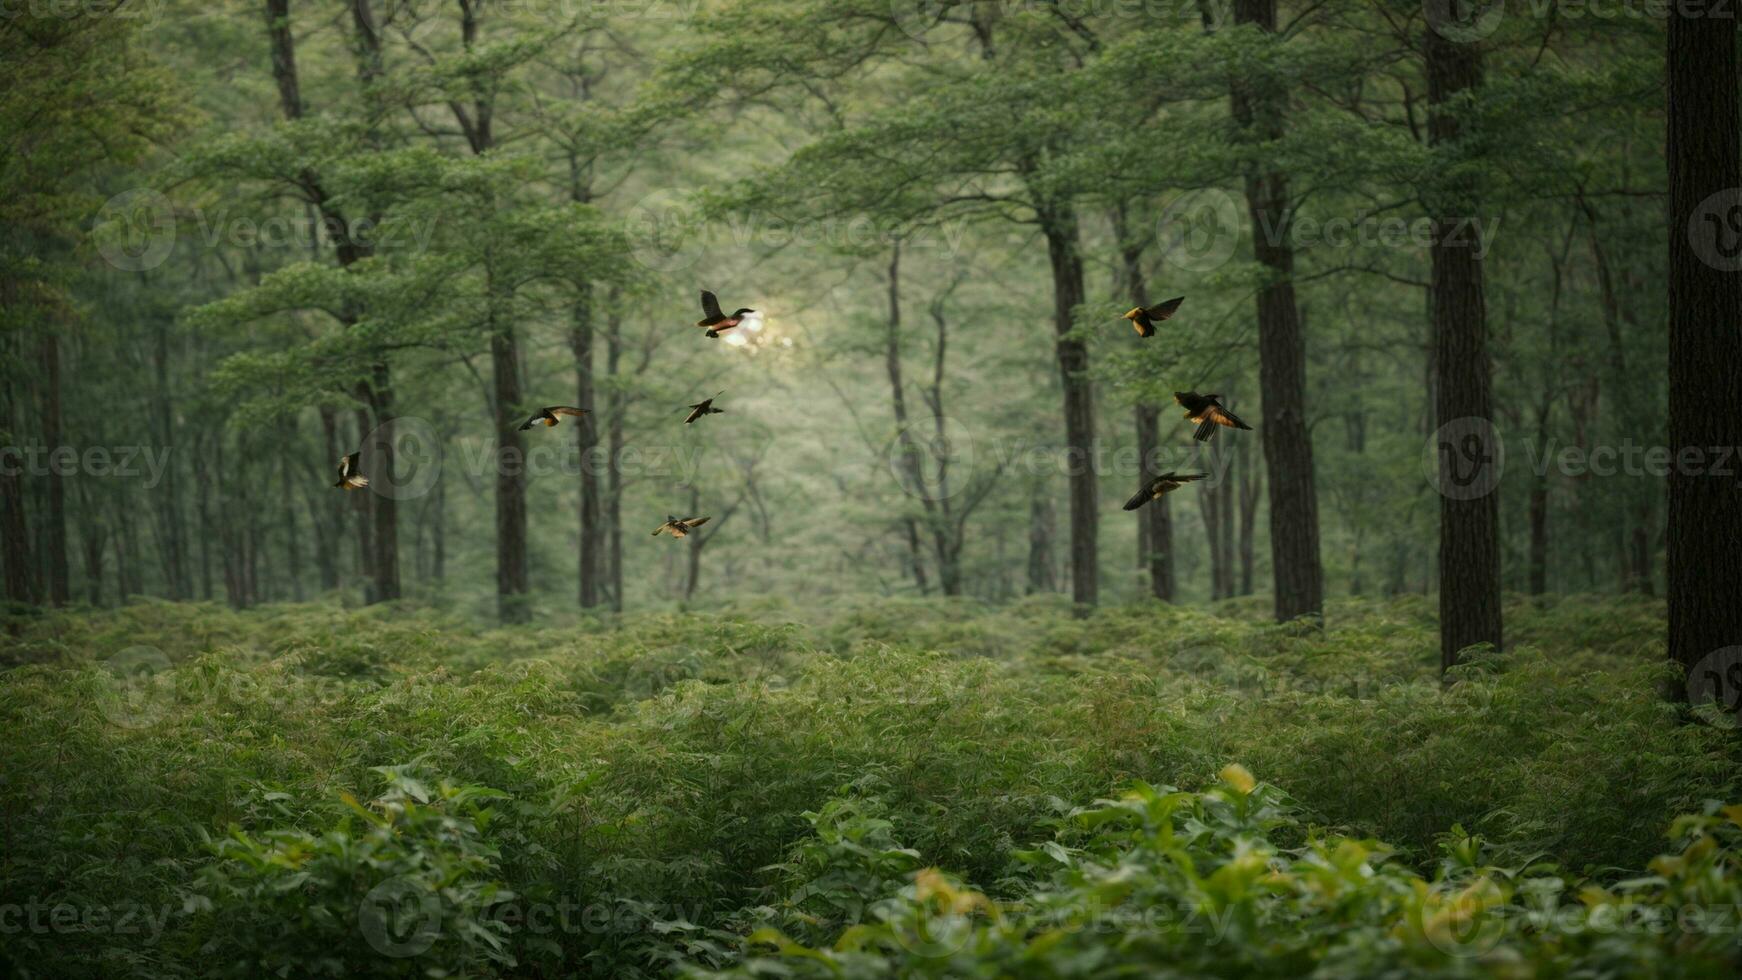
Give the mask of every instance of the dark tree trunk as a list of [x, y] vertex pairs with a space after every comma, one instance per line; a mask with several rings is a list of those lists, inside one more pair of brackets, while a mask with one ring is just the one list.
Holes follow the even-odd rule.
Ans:
[[295, 487], [290, 464], [290, 456], [286, 454], [280, 457], [281, 467], [281, 501], [283, 525], [286, 538], [286, 565], [283, 571], [288, 583], [288, 596], [292, 601], [302, 602], [304, 598], [301, 580], [302, 544], [296, 516], [295, 497]]
[[[1742, 281], [1738, 268], [1742, 243], [1738, 236], [1739, 136], [1735, 20], [1713, 15], [1714, 7], [1670, 12], [1668, 32], [1669, 309], [1669, 441], [1676, 464], [1669, 478], [1668, 551], [1669, 655], [1688, 671], [1713, 652], [1742, 642], [1742, 551], [1735, 545], [1742, 536], [1742, 494], [1728, 466], [1714, 467], [1706, 448], [1742, 446]], [[1703, 458], [1705, 462], [1690, 466], [1683, 459]]]
[[1229, 593], [1227, 584], [1230, 580], [1229, 566], [1230, 558], [1225, 549], [1224, 524], [1228, 517], [1224, 513], [1224, 496], [1221, 487], [1199, 482], [1198, 498], [1210, 556], [1210, 599], [1215, 600], [1226, 598]]
[[[163, 563], [170, 598], [177, 600], [186, 599], [191, 589], [186, 566], [182, 504], [178, 488], [176, 460], [173, 455], [168, 460], [156, 498], [161, 516]], [[169, 331], [167, 323], [160, 317], [155, 325], [153, 357], [156, 390], [153, 395], [158, 444], [169, 449], [173, 445], [175, 430], [169, 375]]]
[[[322, 592], [330, 592], [339, 588], [338, 543], [343, 534], [344, 519], [342, 494], [326, 493], [310, 499], [311, 523], [315, 529], [314, 545]], [[339, 452], [336, 434], [337, 416], [331, 408], [324, 406], [319, 411], [323, 450], [320, 460], [333, 463], [344, 454]], [[317, 469], [317, 473], [331, 472], [331, 469]]]
[[[1305, 358], [1301, 324], [1292, 278], [1295, 252], [1288, 236], [1292, 204], [1286, 175], [1254, 166], [1244, 179], [1256, 259], [1264, 267], [1266, 280], [1257, 295], [1258, 340], [1263, 411], [1259, 434], [1267, 466], [1275, 616], [1279, 622], [1307, 616], [1323, 620], [1323, 584], [1311, 438], [1304, 414]], [[1275, 79], [1235, 80], [1232, 99], [1235, 118], [1251, 138], [1267, 142], [1281, 138], [1288, 93]], [[1234, 22], [1251, 25], [1268, 34], [1276, 33], [1276, 0], [1234, 0]]]
[[[358, 494], [371, 512], [373, 538], [370, 553], [370, 566], [374, 582], [373, 601], [380, 602], [401, 598], [398, 549], [397, 499], [392, 494], [373, 488]], [[378, 361], [372, 367], [372, 382], [365, 393], [380, 436], [370, 440], [380, 474], [395, 473], [394, 445], [388, 425], [395, 417], [388, 365]]]
[[[892, 409], [896, 430], [896, 446], [902, 473], [902, 489], [906, 495], [919, 500], [925, 508], [927, 523], [935, 526], [934, 504], [922, 477], [920, 455], [910, 427], [905, 395], [901, 358], [900, 245], [898, 241], [892, 248], [887, 277], [887, 299], [888, 303], [885, 354], [885, 365], [891, 391]], [[920, 541], [919, 521], [909, 514], [903, 518], [912, 574], [922, 594], [929, 594], [930, 589]]]
[[1074, 313], [1086, 295], [1077, 216], [1069, 206], [1052, 205], [1041, 210], [1040, 221], [1047, 243], [1053, 282], [1054, 322], [1058, 337], [1055, 348], [1064, 396], [1064, 413], [1070, 505], [1070, 564], [1073, 600], [1080, 616], [1098, 603], [1098, 499], [1095, 448], [1094, 408], [1087, 344], [1071, 335]]
[[45, 534], [46, 553], [45, 558], [47, 599], [52, 606], [65, 606], [70, 598], [70, 586], [65, 507], [65, 483], [61, 468], [52, 462], [62, 444], [62, 395], [59, 342], [54, 333], [44, 333], [41, 342], [41, 364], [43, 384], [43, 397], [41, 422], [45, 444], [52, 456], [45, 481], [47, 500]]
[[[1171, 603], [1174, 595], [1171, 512], [1169, 498], [1165, 496], [1138, 509], [1137, 557], [1138, 569], [1148, 573], [1151, 595]], [[1142, 260], [1143, 244], [1131, 237], [1125, 208], [1122, 204], [1113, 214], [1115, 233], [1120, 244], [1121, 276], [1129, 301], [1139, 307], [1149, 302]], [[1140, 403], [1135, 406], [1133, 419], [1139, 463], [1139, 481], [1144, 484], [1160, 472], [1159, 407]]]
[[[1245, 442], [1241, 442], [1238, 457], [1239, 469], [1238, 488], [1239, 508], [1238, 545], [1240, 577], [1239, 595], [1252, 595], [1255, 587], [1255, 528], [1257, 507], [1261, 491], [1262, 477], [1246, 465], [1248, 455]], [[1358, 568], [1359, 554], [1357, 549], [1356, 562]]]
[[[1151, 593], [1155, 598], [1172, 603], [1175, 591], [1170, 497], [1164, 496], [1139, 509], [1138, 555], [1140, 568], [1147, 571]], [[1135, 406], [1134, 417], [1140, 465], [1140, 479], [1145, 482], [1160, 472], [1159, 409], [1154, 406], [1141, 404]]]
[[[0, 563], [3, 567], [5, 597], [9, 602], [27, 605], [35, 603], [31, 571], [33, 559], [29, 539], [29, 528], [25, 517], [24, 488], [20, 464], [17, 459], [0, 456]], [[15, 408], [14, 383], [9, 373], [0, 375], [0, 446], [15, 446], [20, 444]], [[17, 338], [0, 335], [0, 351], [6, 351]]]
[[515, 413], [522, 399], [519, 381], [517, 345], [512, 326], [500, 325], [491, 331], [490, 346], [494, 384], [494, 402], [498, 434], [498, 459], [496, 489], [496, 521], [498, 614], [503, 623], [521, 623], [529, 620], [524, 454]]
[[1047, 495], [1044, 483], [1037, 481], [1030, 492], [1029, 546], [1027, 563], [1026, 594], [1059, 591], [1053, 547], [1056, 519], [1052, 499]]
[[577, 396], [576, 406], [589, 413], [575, 420], [580, 467], [578, 602], [582, 608], [593, 608], [601, 603], [604, 542], [604, 527], [600, 496], [600, 473], [595, 463], [600, 439], [595, 413], [594, 334], [591, 288], [583, 287], [573, 309], [573, 324], [570, 337], [576, 372]]
[[[1433, 224], [1431, 300], [1437, 397], [1437, 425], [1444, 426], [1470, 418], [1478, 439], [1492, 431], [1491, 370], [1487, 352], [1483, 272], [1466, 220], [1475, 216], [1476, 193], [1465, 179], [1442, 186], [1429, 203]], [[1499, 647], [1502, 641], [1498, 495], [1467, 483], [1470, 492], [1460, 492], [1454, 469], [1473, 463], [1459, 455], [1466, 440], [1459, 435], [1450, 447], [1437, 447], [1441, 472], [1439, 581], [1442, 670], [1456, 664], [1461, 650], [1483, 642]], [[1471, 45], [1453, 41], [1430, 29], [1426, 33], [1430, 139], [1437, 148], [1457, 143], [1461, 124], [1444, 105], [1481, 84], [1479, 52]]]
[[[622, 613], [624, 602], [623, 537], [621, 514], [623, 483], [619, 462], [625, 445], [625, 421], [626, 407], [623, 393], [613, 384], [609, 396], [606, 469], [607, 495], [606, 517], [609, 536], [609, 569], [611, 609], [615, 612]], [[620, 318], [613, 312], [608, 321], [607, 356], [607, 373], [614, 381], [619, 373], [622, 351]]]

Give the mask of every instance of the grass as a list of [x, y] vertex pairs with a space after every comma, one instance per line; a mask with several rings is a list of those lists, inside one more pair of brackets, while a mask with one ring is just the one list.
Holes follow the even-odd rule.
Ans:
[[[1684, 724], [1654, 694], [1663, 679], [1662, 602], [1605, 596], [1508, 605], [1509, 650], [1478, 657], [1442, 687], [1431, 608], [1420, 596], [1338, 604], [1323, 635], [1274, 626], [1246, 602], [1209, 610], [1133, 605], [1074, 620], [1055, 598], [995, 608], [964, 601], [857, 602], [799, 610], [772, 603], [700, 614], [645, 614], [579, 628], [492, 630], [416, 607], [280, 606], [242, 613], [194, 604], [143, 603], [112, 611], [11, 618], [0, 651], [0, 928], [11, 906], [71, 907], [80, 927], [16, 928], [0, 956], [45, 975], [201, 975], [285, 968], [294, 976], [445, 969], [459, 974], [796, 970], [855, 927], [892, 929], [942, 899], [997, 910], [1005, 928], [974, 933], [980, 959], [915, 958], [903, 944], [827, 969], [1003, 971], [1037, 927], [1009, 910], [1084, 899], [1082, 873], [1034, 863], [1037, 846], [1081, 847], [1073, 817], [1136, 786], [1179, 787], [1204, 814], [1228, 807], [1227, 765], [1258, 774], [1274, 817], [1227, 831], [1281, 870], [1333, 840], [1365, 841], [1376, 888], [1444, 887], [1447, 841], [1483, 839], [1480, 868], [1527, 868], [1560, 882], [1565, 894], [1637, 880], [1658, 854], [1689, 843], [1666, 837], [1679, 814], [1706, 814], [1720, 881], [1734, 884], [1738, 868], [1709, 801], [1737, 801], [1738, 739], [1722, 728]], [[366, 912], [383, 886], [438, 925], [430, 949], [386, 957]], [[1328, 914], [1295, 898], [1266, 911], [1291, 952], [1245, 965], [1294, 968], [1354, 954], [1314, 945], [1286, 923]], [[1137, 836], [1098, 842], [1097, 867], [1180, 859]], [[90, 923], [130, 908], [161, 918], [156, 934]], [[1234, 860], [1226, 841], [1185, 857], [1203, 866]], [[1158, 943], [1152, 964], [1187, 967], [1180, 944]], [[1415, 909], [1374, 899], [1372, 929]], [[1563, 963], [1529, 948], [1518, 960], [1551, 973]], [[849, 898], [805, 912], [834, 889]], [[1589, 967], [1596, 953], [1560, 950]]]

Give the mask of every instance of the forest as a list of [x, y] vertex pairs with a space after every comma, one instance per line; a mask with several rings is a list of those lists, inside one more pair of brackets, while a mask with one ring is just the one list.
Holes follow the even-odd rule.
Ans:
[[0, 0], [0, 976], [1251, 977], [1733, 977], [1742, 974], [1742, 90], [1732, 0]]

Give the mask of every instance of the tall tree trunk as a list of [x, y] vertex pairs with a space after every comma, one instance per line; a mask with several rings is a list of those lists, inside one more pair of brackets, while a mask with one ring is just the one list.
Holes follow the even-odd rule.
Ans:
[[1084, 270], [1080, 247], [1080, 232], [1076, 214], [1069, 205], [1053, 203], [1041, 208], [1040, 219], [1052, 269], [1055, 331], [1058, 337], [1055, 348], [1063, 392], [1070, 507], [1070, 563], [1073, 600], [1078, 615], [1084, 615], [1098, 603], [1098, 498], [1095, 450], [1094, 408], [1087, 344], [1071, 335], [1074, 313], [1085, 297]]
[[[1138, 553], [1140, 567], [1147, 571], [1151, 594], [1158, 599], [1171, 603], [1175, 596], [1173, 545], [1173, 530], [1170, 499], [1164, 496], [1139, 509]], [[1139, 478], [1145, 482], [1160, 472], [1159, 409], [1153, 405], [1139, 404], [1133, 410], [1140, 466]]]
[[575, 303], [570, 339], [575, 365], [577, 389], [576, 406], [589, 413], [575, 420], [580, 467], [578, 602], [581, 607], [590, 609], [600, 604], [605, 543], [600, 488], [600, 476], [595, 460], [599, 444], [599, 431], [595, 416], [594, 331], [591, 287], [584, 285]]
[[[1171, 603], [1174, 595], [1171, 506], [1167, 495], [1138, 509], [1137, 558], [1139, 571], [1147, 571], [1151, 594], [1157, 598]], [[1143, 244], [1131, 237], [1125, 208], [1123, 204], [1113, 212], [1115, 235], [1120, 244], [1121, 276], [1128, 299], [1135, 307], [1149, 302], [1142, 260]], [[1139, 463], [1139, 479], [1143, 485], [1160, 472], [1159, 407], [1140, 403], [1135, 406], [1133, 418]]]
[[[1473, 418], [1479, 440], [1491, 432], [1492, 408], [1482, 267], [1466, 221], [1475, 215], [1476, 192], [1467, 179], [1459, 179], [1438, 190], [1429, 206], [1433, 223], [1431, 300], [1438, 426]], [[1461, 650], [1484, 642], [1498, 647], [1502, 644], [1501, 589], [1497, 493], [1458, 493], [1453, 468], [1473, 462], [1455, 455], [1465, 440], [1460, 436], [1447, 448], [1437, 447], [1441, 472], [1439, 580], [1442, 670], [1456, 664]], [[1437, 147], [1447, 147], [1460, 139], [1460, 122], [1445, 105], [1481, 85], [1479, 51], [1472, 45], [1452, 40], [1430, 28], [1426, 33], [1430, 141]]]
[[[611, 609], [621, 614], [624, 604], [623, 535], [621, 512], [623, 481], [619, 465], [625, 444], [625, 425], [626, 405], [623, 393], [613, 383], [608, 398], [607, 456], [606, 461], [607, 502], [606, 515], [609, 537], [609, 572]], [[607, 374], [614, 382], [620, 370], [622, 350], [620, 317], [613, 312], [608, 319], [607, 358]]]
[[[1246, 465], [1248, 455], [1245, 442], [1241, 442], [1238, 456], [1239, 468], [1238, 488], [1239, 508], [1238, 544], [1240, 576], [1239, 595], [1252, 595], [1255, 588], [1255, 527], [1257, 507], [1261, 490], [1262, 477]], [[1358, 568], [1359, 554], [1359, 541], [1357, 537], [1356, 563]]]
[[[322, 592], [330, 592], [339, 588], [338, 555], [338, 543], [343, 534], [344, 520], [342, 494], [324, 493], [310, 499], [311, 524], [315, 530], [314, 540], [317, 564]], [[338, 451], [336, 434], [337, 416], [333, 409], [322, 405], [319, 413], [323, 450], [320, 458], [324, 461], [335, 461], [343, 454]]]
[[503, 623], [522, 623], [529, 620], [524, 454], [515, 413], [522, 399], [519, 382], [518, 353], [513, 327], [497, 323], [490, 337], [499, 456], [496, 485], [496, 522], [498, 615]]
[[[374, 582], [373, 601], [380, 602], [395, 600], [401, 597], [398, 549], [397, 498], [391, 494], [372, 489], [360, 495], [370, 512], [373, 539], [370, 555], [370, 566]], [[374, 425], [383, 434], [372, 440], [377, 469], [384, 474], [393, 474], [395, 465], [394, 448], [388, 425], [395, 418], [389, 368], [383, 361], [372, 364], [372, 380], [367, 389], [366, 396], [374, 417]]]
[[[0, 454], [0, 564], [3, 568], [5, 597], [9, 602], [27, 605], [35, 603], [31, 573], [32, 561], [28, 526], [25, 513], [22, 457]], [[14, 381], [10, 372], [0, 373], [0, 447], [19, 446], [18, 421], [15, 417]], [[17, 338], [0, 335], [0, 351], [7, 351]], [[4, 279], [0, 277], [0, 286], [4, 286]]]
[[[185, 533], [182, 517], [182, 503], [178, 490], [177, 469], [173, 455], [167, 462], [162, 483], [156, 496], [161, 514], [163, 561], [170, 599], [184, 600], [191, 591], [185, 561]], [[155, 389], [152, 399], [159, 445], [166, 447], [173, 446], [175, 432], [173, 407], [169, 376], [169, 328], [165, 318], [158, 317], [154, 327], [153, 362]]]
[[1058, 591], [1055, 560], [1052, 543], [1054, 538], [1056, 521], [1052, 499], [1047, 495], [1044, 481], [1036, 480], [1030, 495], [1029, 536], [1026, 582], [1026, 594]]
[[[904, 492], [922, 503], [926, 511], [927, 523], [936, 528], [935, 507], [922, 477], [919, 451], [910, 428], [902, 369], [901, 344], [900, 241], [892, 247], [887, 276], [887, 303], [885, 365], [891, 391], [892, 407]], [[912, 574], [922, 594], [929, 594], [930, 589], [920, 542], [919, 521], [909, 513], [903, 519]]]
[[286, 564], [284, 571], [288, 584], [288, 598], [299, 603], [304, 599], [301, 580], [302, 544], [296, 517], [295, 490], [288, 454], [280, 456], [281, 497], [282, 517], [286, 542]]
[[1742, 446], [1742, 305], [1742, 231], [1736, 220], [1742, 209], [1736, 188], [1741, 186], [1735, 21], [1708, 8], [1676, 9], [1669, 17], [1667, 161], [1669, 181], [1669, 426], [1673, 465], [1669, 481], [1668, 549], [1669, 655], [1688, 672], [1713, 652], [1742, 642], [1742, 553], [1735, 544], [1742, 535], [1742, 499], [1729, 466], [1714, 466], [1706, 448]]
[[54, 461], [62, 444], [62, 393], [59, 342], [54, 332], [44, 332], [41, 341], [41, 362], [43, 385], [42, 426], [45, 444], [51, 453], [46, 480], [47, 501], [46, 516], [46, 557], [47, 599], [53, 606], [65, 606], [70, 598], [70, 585], [65, 508], [65, 483], [61, 468]]
[[[1276, 620], [1285, 622], [1304, 616], [1323, 620], [1323, 579], [1319, 548], [1319, 524], [1311, 436], [1304, 417], [1305, 359], [1301, 322], [1292, 279], [1295, 250], [1288, 238], [1292, 207], [1286, 175], [1255, 165], [1244, 178], [1256, 260], [1264, 267], [1266, 279], [1257, 296], [1258, 340], [1263, 411], [1260, 435], [1268, 472], [1269, 512]], [[1250, 138], [1266, 143], [1282, 138], [1288, 92], [1277, 79], [1241, 79], [1233, 84], [1233, 115]], [[1276, 34], [1276, 0], [1234, 0], [1234, 22], [1253, 25], [1266, 34]]]

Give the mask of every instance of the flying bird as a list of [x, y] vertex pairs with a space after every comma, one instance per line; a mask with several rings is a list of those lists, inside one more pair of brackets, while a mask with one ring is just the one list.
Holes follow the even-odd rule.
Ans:
[[690, 531], [706, 523], [710, 518], [706, 516], [681, 519], [668, 515], [667, 520], [654, 530], [651, 536], [658, 536], [663, 533], [668, 533], [675, 538], [685, 538]]
[[521, 432], [530, 429], [536, 424], [541, 422], [547, 427], [559, 425], [559, 416], [568, 416], [579, 417], [588, 414], [588, 410], [566, 406], [551, 406], [541, 410], [530, 418], [520, 427]]
[[741, 323], [745, 315], [756, 311], [750, 308], [740, 308], [729, 316], [723, 314], [717, 296], [710, 291], [702, 290], [701, 297], [704, 316], [696, 325], [706, 328], [706, 335], [711, 338], [718, 338], [721, 332], [737, 326]]
[[1252, 428], [1219, 404], [1220, 395], [1216, 393], [1206, 394], [1176, 391], [1174, 395], [1175, 401], [1186, 409], [1186, 418], [1199, 424], [1192, 438], [1199, 441], [1207, 441], [1213, 437], [1218, 426], [1247, 430]]
[[712, 407], [713, 399], [719, 397], [720, 392], [715, 395], [700, 402], [686, 406], [691, 410], [684, 420], [684, 424], [690, 424], [700, 418], [710, 414], [723, 414], [723, 409]]
[[360, 453], [352, 453], [342, 457], [339, 462], [338, 469], [339, 479], [333, 486], [337, 488], [343, 488], [348, 491], [364, 488], [370, 484], [368, 478], [361, 473], [359, 465]]
[[1183, 474], [1168, 472], [1155, 477], [1122, 506], [1127, 511], [1136, 510], [1152, 500], [1159, 499], [1168, 493], [1178, 489], [1190, 482], [1205, 478], [1206, 474]]
[[1140, 337], [1148, 338], [1155, 334], [1155, 323], [1169, 320], [1185, 299], [1181, 296], [1166, 301], [1156, 306], [1146, 308], [1139, 306], [1124, 314], [1123, 318], [1131, 320]]

